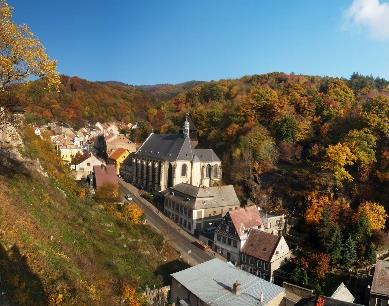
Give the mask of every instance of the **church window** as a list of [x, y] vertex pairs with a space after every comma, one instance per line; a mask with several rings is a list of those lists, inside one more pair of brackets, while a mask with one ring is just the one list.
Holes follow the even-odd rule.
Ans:
[[206, 168], [206, 176], [207, 178], [211, 178], [212, 167], [209, 163]]
[[181, 170], [181, 176], [186, 177], [187, 175], [187, 164], [183, 164]]

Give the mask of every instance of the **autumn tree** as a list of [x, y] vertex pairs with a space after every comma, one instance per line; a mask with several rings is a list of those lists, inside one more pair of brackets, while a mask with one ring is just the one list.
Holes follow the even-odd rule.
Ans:
[[144, 214], [142, 210], [136, 203], [132, 202], [130, 203], [125, 205], [123, 211], [125, 219], [135, 224], [141, 223], [142, 222], [144, 218]]
[[380, 205], [379, 203], [366, 201], [361, 204], [358, 208], [355, 218], [358, 219], [364, 216], [367, 218], [369, 225], [371, 230], [381, 230], [385, 228], [385, 226], [386, 220], [388, 216], [385, 210], [384, 206]]
[[387, 135], [389, 132], [389, 98], [385, 96], [378, 96], [374, 98], [367, 101], [363, 108], [362, 114], [362, 118], [367, 125], [372, 129], [376, 131]]
[[322, 165], [322, 168], [330, 170], [334, 175], [335, 179], [339, 182], [345, 181], [352, 181], [353, 179], [352, 175], [347, 171], [346, 167], [354, 164], [356, 157], [349, 148], [346, 144], [338, 143], [335, 145], [331, 145], [326, 149], [326, 153], [325, 160]]
[[1, 0], [0, 3], [0, 91], [13, 84], [25, 81], [31, 76], [35, 76], [44, 79], [47, 83], [48, 87], [57, 88], [60, 82], [56, 69], [56, 62], [48, 57], [43, 46], [26, 25], [17, 25], [12, 20], [13, 9], [9, 6], [5, 0]]

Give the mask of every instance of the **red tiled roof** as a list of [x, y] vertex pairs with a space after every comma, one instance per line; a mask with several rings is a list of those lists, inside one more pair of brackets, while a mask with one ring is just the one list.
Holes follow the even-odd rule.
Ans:
[[94, 166], [93, 169], [94, 171], [96, 188], [98, 188], [104, 185], [109, 184], [117, 185], [118, 183], [118, 179], [116, 174], [116, 170], [114, 165], [103, 165], [99, 166]]
[[116, 160], [121, 157], [123, 153], [124, 153], [129, 150], [123, 148], [119, 148], [115, 150], [110, 154], [109, 158], [113, 160]]
[[281, 238], [281, 237], [255, 229], [252, 229], [249, 234], [248, 238], [243, 247], [241, 252], [245, 254], [264, 261], [270, 262], [270, 261]]
[[261, 225], [261, 220], [259, 212], [256, 206], [252, 206], [247, 207], [243, 208], [240, 208], [236, 210], [230, 211], [229, 214], [237, 232], [239, 236], [243, 235], [245, 229], [249, 229]]

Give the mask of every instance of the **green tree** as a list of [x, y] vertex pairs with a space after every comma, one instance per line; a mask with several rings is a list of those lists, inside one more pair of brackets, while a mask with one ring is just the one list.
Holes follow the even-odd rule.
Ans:
[[295, 140], [297, 134], [299, 129], [298, 127], [298, 123], [294, 117], [290, 116], [286, 116], [274, 123], [274, 128], [276, 139], [281, 141], [292, 142]]
[[354, 154], [356, 158], [356, 162], [365, 165], [369, 165], [376, 162], [375, 151], [376, 144], [377, 138], [373, 135], [369, 129], [365, 128], [361, 130], [352, 130], [346, 135], [345, 142], [351, 150], [353, 154]]
[[369, 246], [367, 250], [366, 259], [372, 264], [376, 262], [377, 258], [376, 252], [376, 248], [374, 244], [375, 243], [370, 242]]
[[318, 234], [320, 241], [320, 243], [324, 251], [330, 255], [332, 263], [335, 264], [339, 263], [342, 257], [342, 233], [339, 225], [332, 221], [330, 218], [329, 209], [324, 209], [322, 216], [321, 222], [318, 226]]
[[351, 235], [350, 234], [345, 243], [343, 251], [343, 265], [349, 270], [353, 268], [355, 263], [357, 259], [356, 246], [355, 240], [353, 239]]
[[378, 96], [374, 98], [366, 102], [367, 103], [363, 106], [362, 117], [363, 121], [372, 129], [378, 132], [385, 134], [389, 134], [389, 98], [385, 96]]

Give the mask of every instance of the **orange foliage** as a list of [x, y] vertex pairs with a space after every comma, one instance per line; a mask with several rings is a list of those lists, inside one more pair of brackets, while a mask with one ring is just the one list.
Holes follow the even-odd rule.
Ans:
[[122, 305], [135, 306], [140, 306], [141, 304], [139, 300], [139, 298], [134, 287], [128, 284], [127, 284], [125, 285], [124, 285], [122, 293]]
[[142, 210], [136, 203], [133, 202], [126, 205], [125, 205], [123, 213], [124, 213], [126, 219], [127, 219], [133, 223], [137, 224], [141, 222], [144, 214]]

